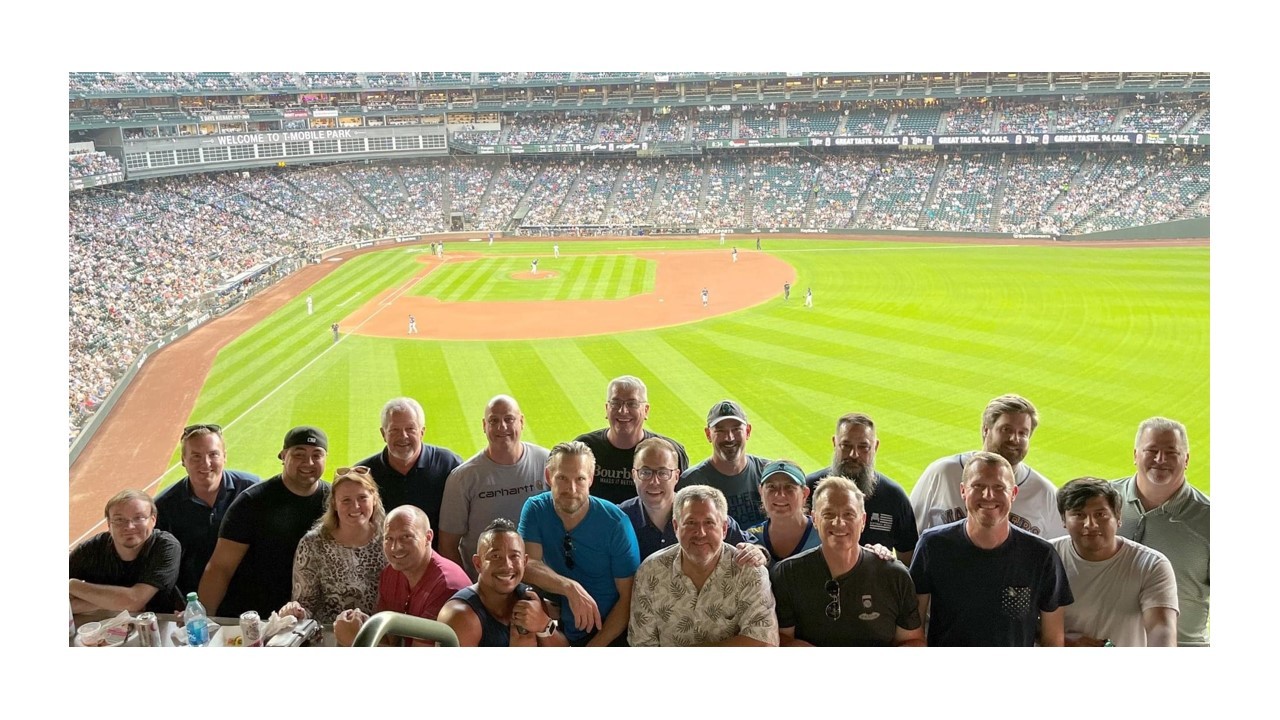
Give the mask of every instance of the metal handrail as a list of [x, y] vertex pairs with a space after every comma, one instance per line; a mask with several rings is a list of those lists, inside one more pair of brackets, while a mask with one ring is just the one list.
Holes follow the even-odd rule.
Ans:
[[459, 643], [455, 633], [448, 625], [437, 621], [392, 611], [384, 611], [375, 614], [363, 624], [352, 644], [353, 647], [373, 647], [378, 645], [386, 635], [404, 637], [426, 642], [433, 642], [442, 647], [458, 647]]

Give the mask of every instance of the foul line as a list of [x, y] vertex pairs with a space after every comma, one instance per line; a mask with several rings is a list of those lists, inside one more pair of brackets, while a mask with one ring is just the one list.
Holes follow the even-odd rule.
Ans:
[[[292, 375], [282, 382], [234, 419], [223, 425], [224, 430], [229, 429], [278, 392], [318, 361], [347, 337], [342, 334], [337, 342], [332, 343]], [[436, 268], [431, 268], [427, 273], [412, 278], [391, 293], [388, 299], [396, 299]], [[105, 524], [105, 519], [99, 519], [93, 526], [70, 544], [68, 551], [73, 549], [87, 538], [97, 533]], [[171, 466], [142, 489], [148, 494], [170, 473], [182, 467], [181, 462]], [[357, 330], [380, 312], [380, 308], [363, 321], [356, 325]]]

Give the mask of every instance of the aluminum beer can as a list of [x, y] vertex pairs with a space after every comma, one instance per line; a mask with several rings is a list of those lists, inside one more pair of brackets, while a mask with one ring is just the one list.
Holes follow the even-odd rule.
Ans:
[[145, 612], [138, 615], [136, 619], [136, 623], [139, 641], [139, 645], [145, 647], [162, 647], [163, 643], [159, 628], [157, 616], [154, 612]]
[[259, 614], [255, 611], [251, 610], [241, 614], [239, 624], [243, 641], [243, 646], [247, 647], [262, 646], [262, 623]]

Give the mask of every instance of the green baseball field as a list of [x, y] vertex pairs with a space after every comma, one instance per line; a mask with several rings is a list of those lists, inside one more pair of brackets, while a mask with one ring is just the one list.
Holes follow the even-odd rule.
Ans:
[[[1190, 482], [1209, 493], [1209, 246], [1089, 246], [1061, 243], [1008, 244], [787, 239], [768, 236], [761, 251], [739, 237], [741, 263], [718, 240], [562, 241], [555, 259], [551, 240], [451, 243], [442, 262], [418, 245], [356, 255], [219, 351], [189, 420], [224, 424], [231, 466], [267, 476], [278, 473], [281, 437], [294, 424], [317, 424], [331, 438], [327, 475], [380, 449], [379, 410], [389, 397], [411, 395], [426, 407], [426, 440], [469, 457], [484, 446], [480, 415], [487, 400], [500, 392], [516, 397], [526, 416], [525, 440], [548, 446], [605, 425], [603, 406], [608, 379], [628, 373], [645, 380], [652, 408], [647, 427], [683, 442], [694, 462], [709, 455], [703, 432], [707, 408], [724, 397], [743, 403], [753, 427], [748, 452], [767, 457], [789, 457], [808, 471], [829, 464], [834, 421], [843, 412], [864, 411], [876, 421], [881, 444], [876, 467], [910, 490], [924, 466], [941, 455], [978, 448], [980, 415], [988, 399], [1013, 391], [1035, 402], [1042, 418], [1027, 461], [1059, 485], [1082, 474], [1113, 478], [1131, 474], [1134, 432], [1141, 419], [1160, 414], [1186, 423], [1191, 439]], [[173, 463], [160, 485], [182, 478], [175, 437]], [[419, 333], [407, 333], [407, 314], [415, 314]], [[804, 307], [805, 288], [813, 289], [813, 308]], [[782, 282], [791, 281], [791, 297], [784, 300]], [[697, 286], [710, 288], [705, 308]], [[662, 284], [680, 273], [683, 285]]]

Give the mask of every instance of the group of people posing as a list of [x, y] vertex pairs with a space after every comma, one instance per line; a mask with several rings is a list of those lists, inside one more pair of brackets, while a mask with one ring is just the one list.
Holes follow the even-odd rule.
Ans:
[[943, 457], [927, 466], [911, 493], [874, 468], [879, 443], [872, 418], [855, 412], [836, 419], [831, 466], [806, 474], [795, 462], [747, 454], [751, 425], [741, 405], [725, 399], [709, 409], [705, 430], [711, 456], [691, 467], [685, 447], [644, 427], [649, 411], [645, 384], [631, 375], [611, 380], [604, 408], [609, 426], [547, 449], [522, 440], [525, 418], [514, 397], [497, 395], [483, 409], [486, 446], [466, 461], [448, 449], [424, 443], [425, 412], [413, 398], [393, 398], [381, 411], [382, 451], [324, 479], [329, 441], [320, 427], [295, 427], [283, 438], [281, 474], [264, 481], [226, 467], [227, 453], [219, 425], [191, 425], [181, 433], [184, 478], [153, 499], [143, 491], [125, 490], [106, 503], [107, 530], [71, 550], [69, 589], [72, 610], [180, 611], [185, 593], [196, 592], [212, 616], [281, 612], [331, 625], [338, 644], [350, 645], [371, 612], [394, 611], [444, 622], [465, 646], [771, 646], [780, 645], [1137, 646], [1208, 645], [1210, 500], [1186, 481], [1189, 446], [1184, 425], [1158, 416], [1140, 423], [1135, 440], [1133, 476], [1119, 480], [1079, 477], [1058, 488], [1024, 462], [1039, 420], [1035, 406], [1016, 394], [994, 398], [981, 414], [982, 449]]

